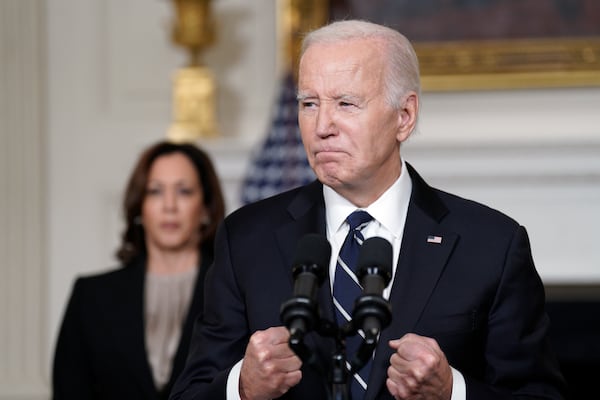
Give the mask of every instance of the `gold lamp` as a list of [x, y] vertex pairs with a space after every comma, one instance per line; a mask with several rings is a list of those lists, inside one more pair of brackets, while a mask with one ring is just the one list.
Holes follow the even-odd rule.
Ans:
[[280, 24], [279, 28], [283, 39], [283, 53], [285, 56], [286, 67], [293, 71], [294, 77], [297, 80], [297, 72], [298, 61], [302, 39], [306, 32], [310, 31], [323, 25], [327, 22], [329, 11], [329, 2], [321, 0], [281, 0], [282, 4], [280, 16]]
[[173, 122], [168, 132], [167, 136], [170, 140], [179, 142], [194, 141], [200, 138], [219, 136], [216, 118], [216, 86], [214, 77], [209, 68], [201, 65], [200, 55], [203, 50], [215, 42], [215, 24], [212, 14], [209, 0], [172, 0], [175, 6], [175, 20], [172, 30], [172, 40], [175, 44], [188, 50], [190, 56], [188, 66], [178, 69], [174, 78], [173, 103]]

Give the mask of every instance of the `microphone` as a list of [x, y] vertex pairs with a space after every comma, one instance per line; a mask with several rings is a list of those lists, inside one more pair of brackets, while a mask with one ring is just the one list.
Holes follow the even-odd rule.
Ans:
[[357, 301], [355, 305], [353, 318], [362, 326], [363, 331], [368, 332], [374, 335], [378, 335], [381, 329], [385, 327], [389, 324], [391, 317], [391, 307], [388, 302], [383, 299], [382, 295], [383, 291], [390, 281], [391, 276], [393, 253], [391, 244], [386, 240], [380, 237], [373, 237], [365, 240], [360, 248], [357, 264], [357, 277], [363, 288], [363, 293]]
[[327, 274], [331, 253], [331, 246], [324, 236], [316, 234], [307, 234], [301, 238], [297, 245], [292, 268], [292, 272], [294, 279], [294, 294], [292, 298], [282, 304], [280, 311], [281, 320], [290, 332], [290, 344], [300, 342], [305, 333], [313, 328], [318, 317], [317, 312], [317, 290], [323, 283]]
[[355, 329], [362, 329], [365, 335], [364, 341], [359, 348], [351, 364], [354, 371], [358, 370], [368, 361], [377, 343], [378, 336], [382, 329], [388, 326], [391, 320], [391, 305], [382, 296], [383, 291], [390, 281], [393, 256], [392, 246], [388, 241], [380, 237], [373, 237], [365, 240], [360, 248], [357, 263], [357, 277], [363, 289], [361, 296], [356, 300], [353, 312], [353, 324]]

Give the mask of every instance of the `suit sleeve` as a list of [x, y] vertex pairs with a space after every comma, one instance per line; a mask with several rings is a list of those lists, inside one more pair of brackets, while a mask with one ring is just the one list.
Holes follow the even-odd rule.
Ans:
[[534, 266], [527, 234], [523, 227], [519, 227], [516, 231], [506, 254], [504, 268], [488, 318], [488, 330], [484, 356], [486, 360], [485, 382], [480, 382], [465, 376], [468, 399], [509, 399], [513, 398], [526, 399], [563, 399], [564, 381], [559, 371], [557, 362], [549, 346], [547, 335], [549, 324], [549, 320], [545, 311], [545, 298], [543, 284]]
[[81, 329], [82, 313], [85, 308], [82, 304], [83, 281], [77, 279], [67, 306], [57, 340], [53, 364], [52, 380], [54, 400], [93, 400], [92, 389], [92, 382], [89, 363], [87, 356], [87, 351]]
[[235, 363], [243, 358], [250, 334], [245, 313], [243, 294], [238, 286], [230, 255], [230, 248], [234, 247], [229, 243], [226, 224], [222, 223], [218, 231], [215, 243], [215, 253], [214, 264], [208, 272], [205, 283], [204, 313], [201, 319], [196, 321], [190, 347], [190, 352], [183, 371], [176, 383], [169, 399], [174, 400], [211, 399], [217, 400], [226, 398], [226, 387], [228, 374]]

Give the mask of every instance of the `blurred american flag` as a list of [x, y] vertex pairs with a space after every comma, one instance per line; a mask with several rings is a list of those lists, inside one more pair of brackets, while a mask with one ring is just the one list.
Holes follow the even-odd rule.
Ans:
[[247, 174], [244, 180], [241, 192], [241, 200], [243, 204], [253, 202], [313, 181], [315, 176], [307, 161], [303, 146], [297, 121], [297, 110], [296, 89], [293, 77], [290, 72], [283, 79], [275, 108], [274, 116], [268, 134], [259, 150], [254, 156]]

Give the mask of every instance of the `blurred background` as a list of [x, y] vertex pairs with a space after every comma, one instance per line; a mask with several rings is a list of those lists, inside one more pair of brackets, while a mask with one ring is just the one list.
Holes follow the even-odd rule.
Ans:
[[[0, 0], [0, 399], [48, 399], [50, 366], [58, 326], [75, 277], [117, 266], [113, 255], [121, 232], [121, 197], [128, 174], [142, 148], [174, 131], [177, 72], [191, 63], [191, 52], [173, 39], [172, 32], [176, 14], [173, 0]], [[598, 232], [600, 214], [600, 52], [593, 45], [584, 53], [592, 71], [546, 71], [541, 80], [539, 73], [506, 76], [497, 71], [469, 72], [458, 78], [432, 69], [424, 81], [419, 128], [403, 149], [403, 154], [433, 185], [504, 211], [528, 227], [535, 260], [554, 312], [572, 316], [572, 304], [582, 311], [582, 318], [566, 321], [557, 319], [556, 332], [572, 334], [561, 349], [563, 356], [585, 353], [598, 358], [598, 339], [598, 301], [600, 297], [600, 248]], [[261, 165], [275, 165], [275, 173], [289, 166], [265, 161], [265, 147], [290, 146], [283, 155], [298, 154], [289, 36], [298, 15], [287, 14], [288, 0], [217, 0], [210, 2], [215, 39], [201, 50], [195, 62], [209, 68], [215, 80], [214, 103], [215, 131], [190, 137], [210, 152], [224, 186], [228, 213], [255, 196], [285, 188], [280, 175], [272, 183], [258, 176]], [[421, 47], [423, 58], [474, 51], [464, 44], [460, 48]], [[587, 7], [600, 14], [591, 1], [562, 2]], [[291, 184], [310, 178], [310, 173], [301, 172]], [[282, 143], [270, 134], [289, 134]], [[595, 357], [589, 368], [598, 368], [600, 360]], [[553, 46], [561, 48], [563, 42], [552, 39]], [[293, 164], [303, 169], [302, 159]]]

